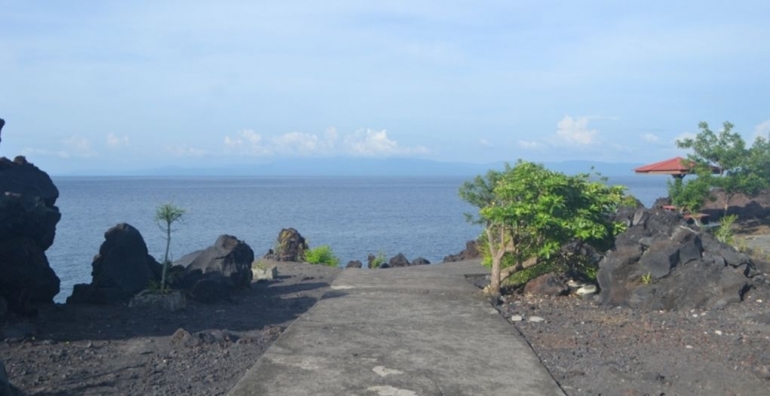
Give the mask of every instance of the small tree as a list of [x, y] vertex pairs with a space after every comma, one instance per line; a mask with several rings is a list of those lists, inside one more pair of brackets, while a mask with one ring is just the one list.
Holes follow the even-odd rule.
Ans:
[[181, 219], [186, 212], [186, 210], [176, 206], [172, 203], [167, 203], [161, 205], [156, 208], [155, 219], [161, 229], [165, 234], [166, 244], [164, 258], [162, 264], [162, 273], [160, 289], [161, 293], [167, 289], [166, 281], [168, 268], [170, 267], [169, 252], [170, 252], [171, 234], [173, 230], [172, 225]]
[[601, 182], [592, 182], [587, 174], [572, 176], [550, 171], [541, 165], [520, 161], [513, 167], [507, 166], [500, 176], [487, 203], [479, 212], [484, 221], [487, 244], [492, 260], [491, 279], [489, 289], [490, 294], [499, 294], [502, 280], [502, 260], [508, 254], [513, 260], [513, 270], [506, 275], [525, 269], [525, 263], [537, 258], [548, 258], [560, 250], [563, 244], [573, 239], [578, 239], [594, 245], [605, 241], [620, 230], [620, 225], [612, 222], [609, 216], [623, 199], [624, 186], [608, 186]]
[[762, 154], [767, 154], [770, 149], [762, 138], [757, 139], [751, 149], [748, 149], [741, 135], [732, 131], [734, 125], [729, 122], [724, 122], [722, 131], [717, 134], [710, 130], [707, 122], [699, 122], [700, 131], [695, 137], [676, 141], [678, 148], [692, 149], [693, 153], [688, 157], [697, 163], [699, 167], [708, 169], [712, 166], [718, 166], [720, 177], [708, 178], [712, 187], [719, 187], [725, 192], [725, 203], [724, 210], [726, 215], [731, 199], [738, 194], [743, 194], [747, 196], [753, 196], [770, 183], [770, 176], [762, 166], [768, 164], [762, 160]]

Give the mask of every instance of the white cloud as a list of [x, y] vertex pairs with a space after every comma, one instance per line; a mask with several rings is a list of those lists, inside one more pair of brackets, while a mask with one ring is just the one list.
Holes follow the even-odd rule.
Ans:
[[109, 133], [107, 136], [106, 141], [107, 146], [113, 148], [117, 148], [123, 146], [128, 145], [129, 141], [129, 140], [128, 136], [119, 137], [117, 136], [113, 133]]
[[761, 137], [768, 139], [768, 138], [770, 134], [770, 119], [765, 121], [764, 121], [756, 126], [754, 130], [754, 138]]
[[598, 131], [593, 129], [588, 129], [588, 117], [578, 117], [576, 120], [569, 116], [565, 116], [562, 120], [557, 123], [557, 136], [565, 141], [569, 143], [574, 143], [582, 145], [591, 145], [597, 142]]
[[[225, 136], [224, 142], [226, 151], [243, 155], [257, 155], [268, 156], [277, 155], [300, 156], [326, 156], [338, 154], [346, 154], [356, 156], [375, 156], [421, 154], [425, 154], [430, 151], [422, 146], [406, 147], [399, 145], [397, 141], [389, 139], [386, 131], [363, 130], [341, 137], [335, 128], [330, 127], [322, 135], [299, 132], [291, 132], [279, 135], [264, 137], [250, 130], [241, 130], [234, 136]], [[342, 141], [342, 146], [338, 147], [337, 141]]]
[[353, 134], [346, 136], [344, 141], [346, 149], [348, 153], [356, 156], [374, 156], [393, 155], [416, 154], [426, 154], [430, 152], [427, 148], [420, 146], [408, 147], [400, 146], [397, 141], [389, 139], [386, 130], [377, 131], [368, 129], [366, 131], [360, 130]]
[[491, 148], [492, 146], [492, 144], [486, 139], [481, 139], [480, 141], [479, 139], [479, 144], [484, 147], [487, 148]]
[[645, 142], [655, 143], [660, 141], [660, 137], [654, 134], [650, 133], [645, 133], [640, 136], [642, 140], [647, 141]]

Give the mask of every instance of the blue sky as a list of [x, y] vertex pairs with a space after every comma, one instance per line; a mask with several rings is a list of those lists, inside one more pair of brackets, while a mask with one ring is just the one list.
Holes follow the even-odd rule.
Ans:
[[706, 121], [716, 128], [729, 119], [748, 141], [770, 132], [770, 23], [770, 2], [764, 1], [454, 1], [129, 1], [0, 1], [0, 118], [7, 119], [0, 154], [10, 157], [21, 154], [44, 169], [62, 171], [95, 168], [118, 171], [174, 165], [194, 166], [248, 163], [295, 157], [416, 157], [443, 161], [486, 162], [523, 159], [538, 161], [585, 159], [610, 162], [651, 162], [684, 153], [674, 148], [676, 138], [697, 132], [697, 122]]

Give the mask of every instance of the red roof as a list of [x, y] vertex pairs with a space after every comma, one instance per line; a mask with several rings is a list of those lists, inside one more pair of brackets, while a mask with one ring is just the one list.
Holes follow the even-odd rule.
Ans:
[[[637, 173], [652, 174], [685, 175], [690, 173], [695, 166], [695, 162], [690, 160], [679, 157], [675, 157], [670, 159], [636, 168], [634, 171]], [[712, 166], [712, 171], [715, 173], [720, 173], [720, 169], [718, 167]]]
[[637, 168], [633, 171], [637, 173], [658, 174], [668, 174], [681, 175], [690, 173], [695, 164], [694, 162], [680, 157], [676, 157], [670, 159]]

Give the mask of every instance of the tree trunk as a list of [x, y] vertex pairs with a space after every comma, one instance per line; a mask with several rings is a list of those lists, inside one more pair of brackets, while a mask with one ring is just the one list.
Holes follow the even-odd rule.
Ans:
[[501, 270], [500, 277], [501, 281], [508, 278], [515, 273], [521, 270], [528, 268], [537, 264], [537, 257], [532, 257], [528, 259], [523, 263], [520, 263], [515, 266], [509, 267], [505, 269]]
[[492, 259], [492, 266], [490, 278], [490, 283], [488, 287], [488, 294], [494, 296], [500, 295], [501, 275], [501, 270], [502, 260], [506, 249], [504, 235], [505, 237], [505, 231], [504, 227], [500, 226], [500, 242], [496, 243], [493, 237], [491, 227], [490, 225], [486, 230], [490, 252]]

